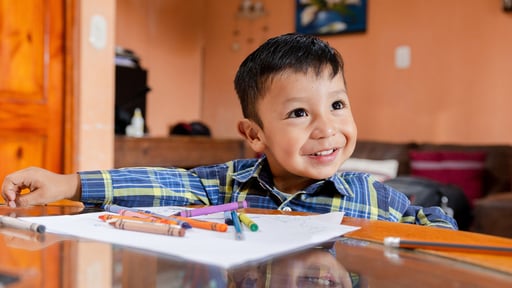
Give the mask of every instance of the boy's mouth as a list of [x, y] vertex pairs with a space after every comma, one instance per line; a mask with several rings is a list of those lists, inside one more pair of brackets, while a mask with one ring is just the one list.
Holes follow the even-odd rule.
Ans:
[[331, 149], [322, 151], [313, 153], [313, 154], [310, 155], [314, 156], [325, 156], [329, 155], [333, 153], [337, 150], [337, 148], [333, 148]]

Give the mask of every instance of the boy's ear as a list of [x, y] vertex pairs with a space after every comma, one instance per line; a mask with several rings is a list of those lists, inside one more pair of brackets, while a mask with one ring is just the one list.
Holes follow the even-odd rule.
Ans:
[[257, 124], [252, 121], [248, 119], [243, 119], [238, 122], [238, 130], [241, 136], [245, 138], [250, 147], [257, 153], [263, 153], [265, 146], [261, 133], [261, 128]]

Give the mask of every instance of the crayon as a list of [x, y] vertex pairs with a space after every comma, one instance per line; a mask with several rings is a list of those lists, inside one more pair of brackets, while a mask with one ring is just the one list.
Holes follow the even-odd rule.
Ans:
[[247, 204], [246, 200], [242, 200], [244, 201], [233, 202], [224, 204], [208, 206], [206, 207], [199, 208], [188, 210], [184, 210], [176, 213], [171, 216], [191, 217], [203, 215], [211, 214], [219, 212], [230, 211], [245, 208], [247, 208]]
[[214, 231], [221, 232], [226, 232], [228, 228], [228, 227], [225, 223], [221, 223], [206, 221], [188, 218], [183, 217], [179, 216], [173, 216], [181, 220], [187, 221], [193, 228], [197, 228]]
[[160, 215], [149, 211], [133, 208], [126, 207], [117, 205], [111, 205], [107, 204], [103, 206], [104, 210], [114, 213], [126, 216], [138, 217], [143, 218], [160, 218], [168, 220], [166, 223], [179, 225], [184, 228], [191, 228], [191, 225], [185, 221], [177, 219], [173, 217], [169, 217], [164, 215]]
[[147, 222], [143, 222], [120, 219], [116, 219], [118, 220], [107, 222], [111, 225], [118, 229], [140, 232], [151, 233], [165, 235], [183, 237], [185, 234], [185, 229], [181, 227], [167, 224], [163, 223]]
[[168, 221], [170, 223], [176, 224], [181, 226], [182, 227], [187, 229], [192, 227], [188, 222], [178, 219], [174, 217], [171, 217], [155, 213], [148, 210], [141, 210], [137, 209], [138, 212], [144, 214], [151, 216], [153, 218], [163, 219]]
[[249, 218], [247, 214], [243, 213], [239, 213], [239, 217], [241, 222], [252, 231], [254, 232], [258, 230], [258, 226], [253, 220]]
[[106, 204], [101, 207], [106, 211], [119, 214], [120, 211], [123, 210], [131, 210], [134, 212], [135, 209], [127, 207], [116, 205], [115, 205]]
[[243, 240], [244, 238], [242, 229], [240, 221], [236, 211], [234, 210], [230, 212], [233, 220], [233, 222], [235, 229], [235, 239], [238, 240]]
[[127, 216], [111, 214], [102, 214], [104, 215], [100, 215], [97, 217], [105, 222], [108, 222], [120, 220], [126, 220], [138, 222], [157, 223], [159, 223], [171, 225], [176, 227], [177, 228], [183, 228], [172, 221], [168, 221], [164, 219], [150, 218], [146, 218]]
[[231, 211], [225, 211], [224, 214], [225, 224], [229, 225], [233, 225], [233, 221], [231, 215]]

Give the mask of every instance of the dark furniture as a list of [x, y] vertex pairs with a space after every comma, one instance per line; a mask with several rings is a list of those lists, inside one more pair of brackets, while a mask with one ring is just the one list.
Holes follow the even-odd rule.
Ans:
[[379, 160], [384, 159], [395, 159], [399, 161], [399, 165], [398, 176], [406, 176], [411, 174], [409, 151], [460, 151], [485, 152], [486, 156], [484, 166], [482, 184], [482, 197], [474, 202], [474, 206], [471, 211], [472, 215], [472, 224], [470, 230], [478, 232], [509, 237], [512, 237], [512, 189], [511, 185], [512, 171], [512, 145], [467, 145], [445, 144], [421, 143], [397, 143], [361, 140], [357, 144], [353, 157], [359, 158]]
[[246, 149], [244, 140], [237, 139], [219, 139], [201, 136], [180, 136], [158, 137], [146, 137], [138, 138], [122, 136], [116, 136], [115, 141], [114, 164], [115, 168], [141, 166], [149, 166], [190, 168], [201, 165], [206, 165], [223, 163], [235, 159], [253, 157], [254, 153]]
[[135, 109], [138, 108], [142, 111], [142, 115], [146, 120], [146, 96], [150, 89], [147, 85], [147, 70], [143, 69], [140, 67], [126, 67], [117, 65], [115, 69], [115, 135], [125, 135], [125, 129], [127, 125], [129, 125]]

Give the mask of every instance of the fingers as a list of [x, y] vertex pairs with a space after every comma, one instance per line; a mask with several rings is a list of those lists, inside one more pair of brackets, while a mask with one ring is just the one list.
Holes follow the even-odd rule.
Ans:
[[21, 189], [16, 188], [16, 186], [9, 177], [9, 176], [10, 175], [6, 176], [2, 185], [1, 195], [5, 202], [11, 207], [16, 207], [16, 204], [14, 200], [16, 199], [17, 191], [21, 191]]
[[42, 205], [47, 203], [50, 201], [45, 201], [44, 196], [39, 193], [36, 192], [38, 191], [32, 191], [31, 193], [21, 194], [13, 201], [15, 206], [13, 207], [25, 207], [35, 205]]
[[15, 174], [11, 174], [6, 176], [3, 182], [2, 187], [2, 196], [5, 201], [12, 207], [17, 196], [17, 194], [21, 192], [21, 190], [25, 188], [21, 185], [19, 185], [17, 181], [15, 181], [16, 176]]
[[[40, 204], [41, 200], [37, 201], [37, 197], [40, 192], [37, 190], [45, 190], [41, 188], [41, 183], [40, 179], [45, 177], [44, 175], [46, 170], [39, 168], [32, 167], [21, 170], [6, 176], [2, 185], [2, 196], [6, 202], [10, 207], [25, 206]], [[31, 193], [22, 195], [21, 193], [23, 189], [28, 189]], [[31, 192], [38, 192], [38, 193], [34, 193], [36, 197], [32, 196], [26, 197], [26, 195], [34, 194]]]
[[[39, 205], [64, 199], [66, 198], [75, 200], [79, 200], [80, 196], [80, 179], [78, 174], [57, 174], [41, 168], [33, 167], [21, 170], [6, 176], [2, 185], [2, 196], [10, 207], [21, 207], [33, 205]], [[23, 189], [28, 189], [30, 193], [21, 193]]]
[[14, 200], [15, 200], [16, 196], [16, 193], [10, 185], [8, 188], [6, 184], [5, 186], [5, 182], [4, 180], [4, 184], [2, 187], [2, 197], [5, 201], [5, 202], [9, 203]]

